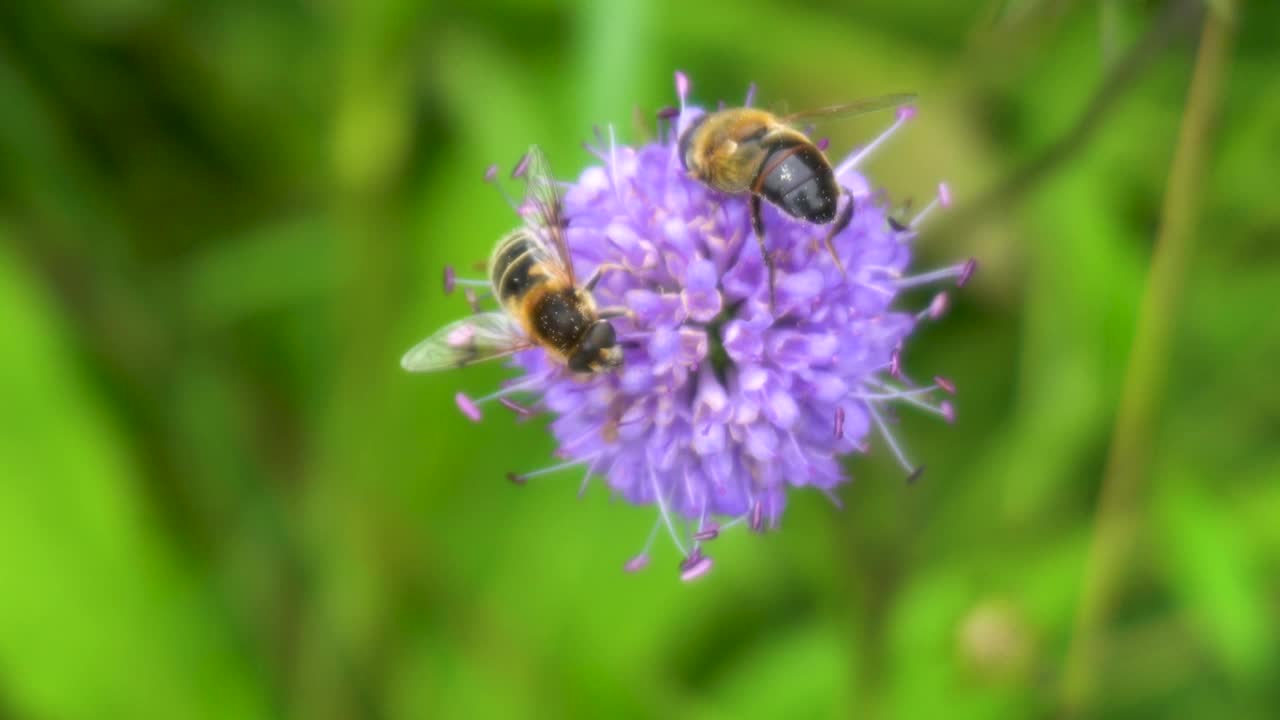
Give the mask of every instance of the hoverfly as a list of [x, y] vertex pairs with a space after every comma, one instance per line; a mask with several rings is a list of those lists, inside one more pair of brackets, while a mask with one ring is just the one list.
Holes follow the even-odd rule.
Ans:
[[793, 217], [818, 224], [830, 224], [824, 243], [842, 275], [845, 270], [833, 247], [833, 238], [850, 223], [854, 209], [852, 195], [842, 210], [837, 208], [840, 195], [850, 195], [839, 184], [829, 160], [807, 135], [794, 127], [797, 123], [812, 119], [846, 117], [907, 104], [915, 98], [915, 94], [892, 94], [780, 116], [761, 109], [741, 107], [723, 109], [700, 116], [680, 135], [678, 151], [686, 171], [694, 178], [713, 189], [730, 194], [750, 193], [750, 210], [752, 227], [769, 273], [771, 305], [774, 291], [774, 265], [766, 249], [761, 211], [761, 197]]
[[541, 149], [534, 145], [522, 161], [527, 192], [520, 209], [525, 224], [500, 239], [486, 264], [492, 291], [502, 306], [501, 311], [481, 312], [446, 325], [410, 349], [400, 361], [404, 370], [426, 372], [460, 367], [507, 356], [530, 347], [541, 346], [575, 373], [595, 373], [615, 369], [622, 364], [622, 352], [609, 318], [625, 314], [625, 310], [598, 311], [591, 292], [608, 266], [600, 267], [582, 286], [578, 286], [565, 236], [565, 222], [560, 194]]

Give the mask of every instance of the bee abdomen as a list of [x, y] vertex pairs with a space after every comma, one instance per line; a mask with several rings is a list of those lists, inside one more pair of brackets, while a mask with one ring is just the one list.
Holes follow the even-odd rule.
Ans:
[[504, 304], [519, 302], [530, 290], [546, 281], [547, 277], [542, 271], [538, 270], [535, 258], [533, 241], [522, 231], [517, 231], [503, 240], [495, 250], [490, 264], [491, 282], [496, 297]]
[[761, 166], [764, 176], [760, 178], [758, 192], [771, 202], [793, 217], [817, 223], [826, 223], [835, 218], [839, 189], [830, 165], [816, 147], [806, 142], [775, 146]]

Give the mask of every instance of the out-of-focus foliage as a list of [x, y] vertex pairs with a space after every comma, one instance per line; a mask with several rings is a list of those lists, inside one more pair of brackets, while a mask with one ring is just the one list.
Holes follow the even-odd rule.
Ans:
[[[590, 161], [580, 145], [599, 123], [635, 139], [632, 118], [672, 103], [671, 70], [689, 70], [698, 100], [738, 99], [755, 80], [765, 103], [794, 108], [907, 89], [922, 93], [921, 116], [869, 169], [894, 194], [926, 197], [939, 179], [970, 199], [1022, 166], [1070, 128], [1113, 64], [1155, 21], [1164, 3], [767, 2], [754, 0], [580, 2], [185, 2], [78, 0], [0, 6], [0, 702], [0, 715], [17, 718], [676, 717], [1023, 717], [1052, 710], [1082, 588], [1097, 494], [1195, 49], [1195, 23], [1170, 40], [1084, 144], [1014, 204], [922, 252], [935, 260], [978, 254], [984, 267], [945, 323], [925, 329], [906, 362], [916, 376], [946, 373], [961, 387], [955, 427], [906, 414], [904, 434], [931, 471], [910, 487], [883, 451], [854, 461], [840, 512], [816, 494], [795, 500], [779, 533], [718, 539], [716, 572], [690, 587], [676, 581], [674, 552], [661, 548], [649, 573], [623, 576], [619, 567], [641, 544], [652, 516], [560, 476], [514, 488], [502, 474], [548, 464], [549, 437], [500, 413], [472, 426], [452, 408], [453, 391], [491, 388], [504, 372], [498, 366], [424, 378], [401, 373], [398, 353], [466, 307], [438, 290], [441, 265], [476, 262], [515, 218], [481, 177], [491, 161], [510, 165], [532, 141], [544, 146], [560, 175], [573, 176]], [[1280, 145], [1280, 7], [1244, 4], [1220, 121], [1211, 137], [1191, 274], [1178, 309], [1152, 469], [1135, 522], [1138, 545], [1118, 590], [1092, 709], [1103, 716], [1274, 717], [1280, 708], [1280, 349], [1280, 205], [1273, 200]], [[834, 147], [864, 142], [886, 119], [867, 117], [830, 127]]]

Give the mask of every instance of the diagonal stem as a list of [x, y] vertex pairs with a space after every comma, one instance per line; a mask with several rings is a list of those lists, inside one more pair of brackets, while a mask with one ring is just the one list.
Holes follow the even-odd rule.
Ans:
[[1194, 235], [1199, 184], [1209, 147], [1209, 136], [1219, 102], [1221, 81], [1229, 59], [1233, 26], [1222, 14], [1208, 10], [1170, 173], [1148, 281], [1141, 307], [1110, 448], [1076, 622], [1060, 687], [1060, 706], [1065, 716], [1074, 716], [1087, 709], [1094, 698], [1100, 662], [1104, 657], [1104, 633], [1141, 520], [1143, 487], [1148, 470], [1152, 436], [1164, 385], [1171, 332]]

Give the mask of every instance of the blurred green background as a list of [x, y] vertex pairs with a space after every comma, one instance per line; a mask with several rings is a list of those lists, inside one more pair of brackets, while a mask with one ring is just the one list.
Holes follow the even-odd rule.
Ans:
[[[71, 0], [0, 5], [0, 718], [1027, 717], [1059, 713], [1081, 600], [1089, 591], [1095, 514], [1204, 14], [1195, 2], [866, 0], [862, 2], [473, 0], [466, 3]], [[794, 494], [781, 532], [717, 539], [715, 572], [692, 586], [677, 582], [674, 551], [660, 542], [649, 571], [630, 577], [619, 568], [642, 544], [653, 513], [610, 500], [598, 485], [578, 501], [572, 474], [512, 487], [503, 472], [545, 466], [554, 446], [545, 431], [498, 413], [470, 425], [451, 404], [454, 391], [485, 392], [508, 372], [495, 366], [425, 377], [400, 372], [399, 353], [465, 307], [438, 290], [441, 265], [479, 261], [515, 218], [481, 176], [491, 161], [510, 166], [531, 142], [542, 144], [561, 177], [573, 177], [591, 161], [579, 144], [606, 122], [631, 141], [633, 117], [672, 103], [672, 70], [689, 71], [697, 101], [738, 100], [754, 80], [765, 103], [794, 109], [905, 89], [921, 93], [921, 116], [869, 165], [873, 180], [919, 203], [945, 178], [962, 206], [936, 218], [917, 265], [977, 255], [984, 268], [944, 322], [920, 330], [906, 357], [915, 375], [949, 374], [961, 386], [955, 427], [904, 412], [902, 435], [930, 473], [910, 487], [884, 450], [852, 459], [841, 512], [817, 494]], [[1173, 340], [1155, 360], [1150, 461], [1120, 519], [1132, 543], [1110, 586], [1081, 712], [1096, 717], [1276, 717], [1280, 712], [1280, 348], [1280, 205], [1275, 199], [1280, 140], [1280, 5], [1241, 5], [1217, 122], [1204, 138], [1187, 274], [1174, 305], [1160, 308]], [[831, 127], [836, 152], [868, 140], [888, 119], [868, 116]], [[1058, 152], [1109, 79], [1103, 110]]]

